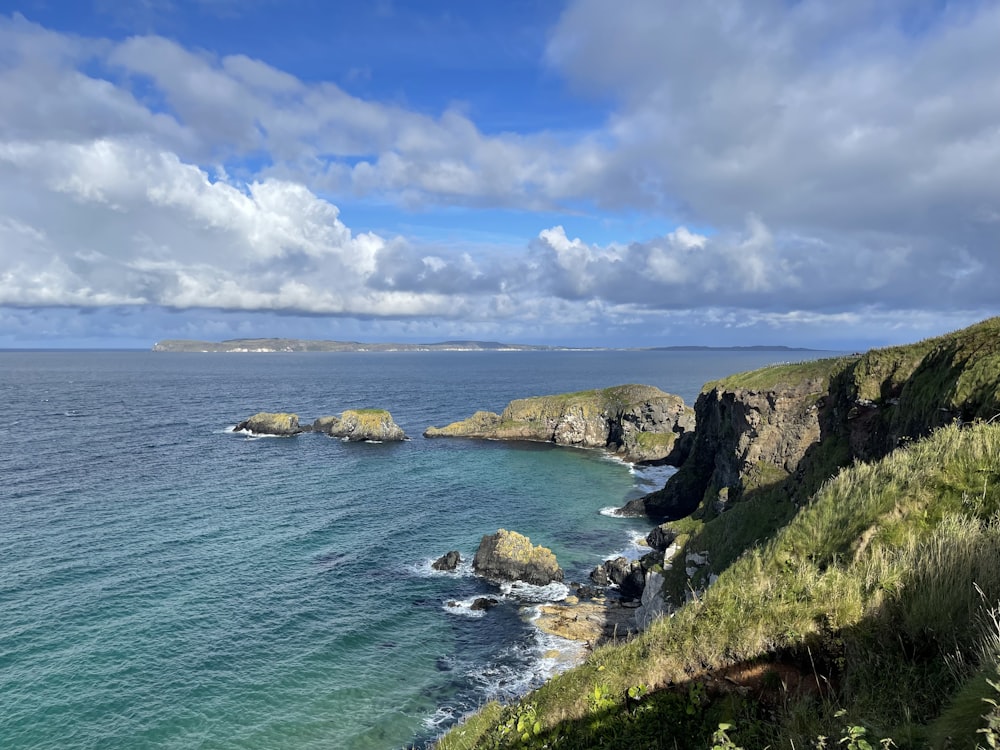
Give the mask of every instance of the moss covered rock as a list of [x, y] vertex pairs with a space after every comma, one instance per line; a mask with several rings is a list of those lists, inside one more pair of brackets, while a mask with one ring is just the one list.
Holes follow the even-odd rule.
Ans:
[[694, 412], [678, 397], [651, 386], [629, 384], [603, 389], [514, 400], [499, 414], [480, 410], [470, 417], [442, 428], [430, 427], [424, 433], [424, 437], [459, 437], [553, 442], [561, 445], [607, 449], [633, 462], [679, 461], [688, 442], [682, 438], [694, 429]]
[[255, 434], [283, 436], [294, 435], [304, 431], [299, 425], [298, 416], [293, 413], [276, 413], [260, 412], [237, 424], [233, 431], [248, 431]]
[[490, 578], [513, 581], [519, 580], [536, 585], [546, 585], [553, 582], [562, 582], [564, 574], [551, 550], [541, 546], [533, 546], [529, 538], [516, 532], [499, 529], [497, 533], [483, 536], [473, 561], [473, 568], [476, 573]]
[[343, 411], [339, 417], [331, 416], [321, 417], [314, 422], [312, 427], [313, 431], [320, 432], [354, 442], [365, 441], [401, 441], [406, 439], [405, 433], [394, 421], [389, 411], [381, 409], [353, 409]]

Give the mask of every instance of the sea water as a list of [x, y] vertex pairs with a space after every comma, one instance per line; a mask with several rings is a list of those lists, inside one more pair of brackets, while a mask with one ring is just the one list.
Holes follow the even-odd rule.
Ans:
[[[180, 354], [141, 352], [0, 352], [0, 439], [0, 748], [420, 748], [462, 715], [493, 698], [513, 698], [573, 660], [575, 645], [544, 636], [531, 625], [532, 603], [565, 596], [566, 587], [502, 588], [473, 576], [467, 562], [455, 574], [432, 571], [431, 561], [454, 548], [470, 561], [482, 535], [508, 527], [554, 550], [569, 580], [584, 581], [589, 570], [613, 553], [639, 554], [633, 542], [651, 527], [645, 520], [613, 518], [606, 510], [661, 486], [670, 470], [638, 470], [597, 452], [544, 445], [420, 437], [426, 426], [447, 424], [480, 409], [499, 411], [510, 399], [636, 382], [656, 385], [692, 403], [704, 381], [790, 357], [784, 352], [487, 352], [253, 354]], [[356, 407], [387, 408], [412, 439], [399, 443], [347, 443], [313, 433], [286, 438], [256, 438], [231, 432], [235, 423], [258, 411], [293, 411], [304, 421]], [[485, 613], [469, 608], [477, 596], [495, 596], [501, 604]]]

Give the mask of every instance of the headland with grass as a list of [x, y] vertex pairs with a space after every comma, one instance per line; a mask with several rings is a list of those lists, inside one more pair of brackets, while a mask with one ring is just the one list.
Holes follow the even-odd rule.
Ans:
[[942, 337], [847, 357], [769, 367], [706, 384], [696, 403], [696, 430], [691, 453], [665, 487], [622, 509], [661, 520], [680, 548], [656, 570], [666, 613], [633, 639], [600, 647], [585, 662], [511, 704], [490, 703], [439, 740], [438, 748], [785, 748], [897, 746], [911, 748], [997, 747], [1000, 742], [1000, 612], [1000, 317]]

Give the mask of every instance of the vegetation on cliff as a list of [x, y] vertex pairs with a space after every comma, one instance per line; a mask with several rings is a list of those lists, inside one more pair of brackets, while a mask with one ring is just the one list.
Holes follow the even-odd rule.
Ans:
[[430, 427], [423, 433], [427, 437], [462, 437], [509, 440], [533, 440], [575, 446], [607, 449], [632, 461], [678, 460], [684, 455], [685, 441], [678, 445], [678, 439], [691, 432], [694, 425], [694, 412], [678, 397], [651, 386], [629, 384], [602, 389], [514, 400], [499, 414], [480, 410], [470, 417], [442, 428]]
[[671, 617], [654, 621], [643, 634], [623, 644], [599, 648], [583, 666], [559, 676], [512, 706], [492, 705], [441, 740], [440, 748], [505, 747], [764, 748], [862, 747], [888, 737], [899, 747], [994, 747], [1000, 740], [996, 707], [1000, 637], [1000, 423], [987, 423], [1000, 413], [1000, 320], [994, 319], [938, 339], [825, 362], [767, 368], [707, 385], [697, 405], [698, 431], [691, 456], [670, 482], [677, 502], [685, 491], [690, 515], [672, 522], [687, 550], [700, 552], [710, 563], [696, 571], [666, 570], [665, 593], [679, 606]]

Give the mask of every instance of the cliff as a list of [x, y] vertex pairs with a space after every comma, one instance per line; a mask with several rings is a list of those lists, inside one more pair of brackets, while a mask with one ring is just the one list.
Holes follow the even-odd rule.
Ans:
[[708, 521], [742, 501], [769, 501], [775, 527], [787, 521], [798, 505], [844, 465], [882, 458], [900, 445], [922, 438], [945, 424], [991, 418], [1000, 413], [1000, 318], [994, 318], [955, 333], [910, 345], [873, 350], [861, 355], [796, 364], [773, 366], [706, 384], [695, 404], [697, 428], [690, 455], [664, 488], [627, 505], [623, 512], [673, 521], [693, 514], [697, 520]]
[[677, 463], [686, 453], [689, 436], [694, 426], [694, 412], [680, 398], [654, 387], [641, 385], [623, 385], [605, 389], [521, 399], [510, 402], [501, 414], [481, 410], [468, 418], [442, 428], [430, 427], [424, 433], [424, 437], [458, 437], [505, 440], [533, 440], [571, 446], [606, 449], [632, 462], [664, 461]]
[[[491, 705], [439, 743], [442, 750], [454, 747], [766, 747], [865, 746], [891, 737], [897, 747], [999, 747], [1000, 589], [1000, 419], [1000, 319], [992, 319], [956, 333], [911, 345], [819, 362], [772, 367], [707, 384], [696, 402], [697, 432], [690, 455], [666, 486], [629, 509], [669, 520], [682, 564], [663, 566], [663, 594], [674, 607], [673, 617], [654, 620], [643, 634], [624, 644], [599, 650], [582, 666], [557, 677], [510, 708]], [[507, 730], [531, 716], [529, 733]]]

